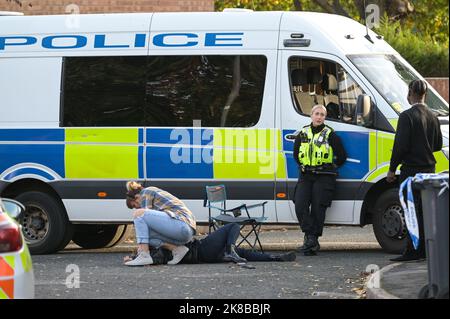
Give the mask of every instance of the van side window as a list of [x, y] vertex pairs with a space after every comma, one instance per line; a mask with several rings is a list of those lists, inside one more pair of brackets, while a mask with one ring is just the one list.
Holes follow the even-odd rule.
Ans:
[[64, 59], [62, 113], [63, 117], [62, 121], [64, 126], [68, 127], [77, 126], [144, 126], [144, 113], [146, 72], [145, 68], [147, 57], [71, 57]]
[[339, 98], [341, 109], [341, 119], [343, 122], [357, 124], [364, 124], [359, 120], [355, 118], [355, 114], [357, 99], [359, 95], [364, 94], [363, 90], [361, 88], [353, 79], [342, 67], [338, 65], [338, 90]]
[[250, 127], [256, 125], [260, 118], [265, 83], [267, 60], [266, 56], [160, 56], [138, 57], [98, 57], [66, 58], [64, 63], [63, 126], [151, 126], [188, 127], [193, 126], [193, 122], [200, 119], [202, 127]]
[[262, 56], [165, 56], [163, 57], [149, 57], [149, 81], [147, 85], [147, 96], [149, 100], [146, 124], [148, 126], [192, 126], [194, 120], [202, 120], [201, 125], [206, 127], [250, 127], [255, 125], [260, 117], [266, 72], [267, 58]]
[[291, 77], [291, 91], [296, 108], [301, 113], [309, 116], [314, 105], [321, 104], [327, 108], [327, 119], [364, 126], [366, 124], [360, 119], [355, 119], [355, 113], [357, 100], [359, 95], [364, 94], [362, 89], [345, 70], [342, 66], [331, 61], [316, 59], [296, 57], [291, 57], [289, 61], [289, 70]]

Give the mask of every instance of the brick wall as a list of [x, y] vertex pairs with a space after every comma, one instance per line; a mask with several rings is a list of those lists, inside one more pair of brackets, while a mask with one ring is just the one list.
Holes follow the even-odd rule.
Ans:
[[[160, 12], [201, 11], [214, 11], [214, 0], [123, 0], [21, 0], [22, 7], [14, 0], [0, 0], [0, 11], [17, 11], [22, 12], [26, 15], [59, 14], [64, 14], [68, 5], [73, 4], [78, 6], [81, 13], [107, 13], [130, 12]], [[71, 11], [66, 12], [71, 14]]]
[[426, 78], [426, 80], [448, 103], [449, 101], [449, 78]]

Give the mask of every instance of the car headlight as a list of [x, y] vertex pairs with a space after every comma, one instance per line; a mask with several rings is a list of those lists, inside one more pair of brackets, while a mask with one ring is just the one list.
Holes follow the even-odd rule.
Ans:
[[442, 148], [442, 150], [448, 161], [449, 157], [449, 146]]

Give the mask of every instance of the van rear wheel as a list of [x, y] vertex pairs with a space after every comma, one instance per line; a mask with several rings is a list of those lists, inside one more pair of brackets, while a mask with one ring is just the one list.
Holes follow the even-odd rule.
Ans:
[[76, 227], [72, 240], [74, 243], [83, 248], [88, 249], [108, 248], [112, 247], [116, 245], [123, 240], [128, 232], [128, 225], [111, 225], [94, 224], [92, 225], [76, 225]]
[[29, 191], [18, 195], [15, 199], [20, 202], [25, 206], [25, 211], [22, 215], [19, 220], [22, 226], [23, 233], [31, 254], [47, 254], [57, 252], [71, 238], [71, 225], [68, 220], [67, 215], [61, 201], [47, 193], [36, 191]]
[[406, 247], [407, 231], [403, 210], [398, 197], [398, 188], [390, 189], [384, 192], [377, 200], [375, 206], [373, 220], [373, 227], [375, 236], [384, 251], [394, 254], [401, 254]]

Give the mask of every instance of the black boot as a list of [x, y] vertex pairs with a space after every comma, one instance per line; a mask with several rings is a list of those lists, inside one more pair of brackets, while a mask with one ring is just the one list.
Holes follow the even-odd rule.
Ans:
[[314, 235], [310, 235], [306, 234], [305, 235], [303, 238], [303, 245], [301, 245], [298, 249], [298, 251], [302, 253], [303, 252], [306, 250], [309, 250], [311, 247], [312, 246], [318, 245], [318, 251], [320, 248], [319, 242], [317, 240], [317, 236], [316, 236], [316, 240], [315, 242], [313, 238], [315, 237]]
[[412, 242], [410, 238], [408, 238], [407, 241], [407, 245], [401, 256], [395, 258], [391, 258], [390, 261], [398, 262], [417, 261], [422, 260], [426, 258], [426, 254], [424, 244], [421, 242], [419, 245], [418, 250], [415, 250], [415, 249]]
[[320, 245], [318, 241], [318, 237], [314, 235], [305, 234], [304, 244], [299, 248], [300, 252], [312, 251], [310, 250], [317, 252], [319, 249], [320, 251]]
[[418, 261], [425, 260], [426, 257], [422, 255], [414, 253], [409, 253], [411, 254], [405, 254], [395, 258], [391, 258], [390, 261], [399, 262]]
[[320, 245], [318, 241], [318, 236], [314, 235], [308, 235], [305, 244], [303, 245], [304, 247], [302, 251], [303, 252], [305, 256], [311, 256], [316, 255], [316, 254], [320, 249]]
[[235, 246], [233, 245], [232, 245], [229, 253], [225, 252], [223, 257], [223, 261], [230, 261], [236, 263], [244, 263], [248, 261], [246, 259], [239, 256], [235, 250]]
[[424, 252], [412, 250], [405, 250], [401, 256], [395, 258], [391, 258], [390, 261], [399, 262], [418, 261], [426, 259], [426, 255]]
[[271, 255], [272, 262], [273, 261], [288, 262], [295, 261], [296, 257], [296, 253], [294, 251], [290, 251], [290, 252], [282, 254], [276, 255]]

